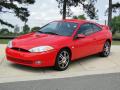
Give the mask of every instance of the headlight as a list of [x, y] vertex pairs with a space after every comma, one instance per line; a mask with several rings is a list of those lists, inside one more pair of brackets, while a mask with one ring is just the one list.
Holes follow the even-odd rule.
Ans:
[[12, 48], [13, 47], [12, 42], [13, 41], [9, 41], [7, 47]]
[[55, 49], [54, 48], [50, 46], [38, 46], [40, 47], [36, 47], [29, 50], [31, 52], [43, 52], [51, 50]]

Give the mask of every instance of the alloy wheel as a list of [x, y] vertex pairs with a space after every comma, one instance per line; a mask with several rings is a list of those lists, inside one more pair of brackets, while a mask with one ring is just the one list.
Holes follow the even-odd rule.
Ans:
[[103, 51], [105, 56], [108, 56], [110, 53], [110, 43], [108, 42], [106, 42], [104, 47], [104, 51]]
[[67, 50], [63, 50], [58, 54], [56, 62], [56, 69], [62, 71], [66, 69], [67, 69], [67, 68], [69, 65], [70, 59], [70, 55], [68, 51]]

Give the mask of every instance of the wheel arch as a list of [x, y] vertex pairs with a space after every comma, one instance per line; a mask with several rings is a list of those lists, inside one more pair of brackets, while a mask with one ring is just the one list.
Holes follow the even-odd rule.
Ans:
[[109, 39], [107, 39], [106, 42], [108, 41], [110, 44], [111, 46], [111, 40]]
[[60, 51], [65, 49], [66, 51], [67, 49], [70, 54], [70, 57], [72, 57], [72, 52], [70, 48], [68, 47], [63, 47], [59, 50], [60, 53]]

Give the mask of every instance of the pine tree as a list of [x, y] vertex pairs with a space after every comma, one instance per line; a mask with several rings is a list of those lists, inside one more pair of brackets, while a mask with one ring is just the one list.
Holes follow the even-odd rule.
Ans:
[[[19, 18], [21, 20], [25, 22], [27, 22], [29, 15], [30, 15], [28, 9], [25, 7], [23, 7], [23, 3], [24, 5], [27, 4], [25, 5], [34, 4], [35, 0], [0, 0], [0, 14], [4, 13], [8, 14], [7, 13], [15, 14], [15, 16]], [[0, 19], [0, 24], [6, 25], [13, 28], [14, 27], [11, 23], [4, 21], [1, 17]], [[20, 4], [21, 6], [21, 7], [17, 5]], [[19, 4], [16, 4], [17, 3]]]
[[58, 8], [60, 8], [60, 14], [62, 14], [64, 20], [65, 18], [66, 20], [66, 16], [68, 16], [68, 17], [72, 15], [72, 13], [70, 7], [72, 6], [76, 7], [77, 6], [82, 6], [86, 14], [92, 19], [97, 18], [97, 11], [94, 5], [96, 4], [94, 3], [98, 0], [56, 0], [58, 3]]

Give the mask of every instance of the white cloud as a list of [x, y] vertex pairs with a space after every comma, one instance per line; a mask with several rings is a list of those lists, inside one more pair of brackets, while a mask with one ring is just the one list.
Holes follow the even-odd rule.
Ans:
[[84, 14], [84, 12], [82, 8], [83, 7], [71, 7], [71, 11], [72, 11], [74, 15], [79, 15]]
[[41, 4], [39, 8], [43, 9], [44, 7], [44, 9], [48, 7], [49, 6], [45, 3], [42, 4], [42, 6]]
[[52, 5], [53, 4], [57, 2], [55, 0], [51, 0]]
[[33, 11], [29, 13], [31, 14], [29, 15], [34, 16], [38, 14], [38, 13]]
[[108, 8], [108, 4], [106, 4], [105, 7], [106, 10]]
[[114, 3], [119, 2], [120, 2], [120, 0], [113, 0], [112, 2]]

